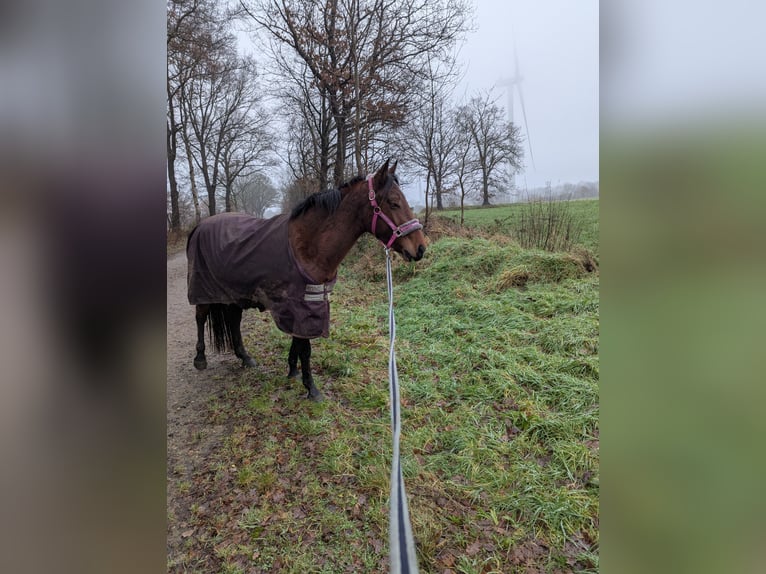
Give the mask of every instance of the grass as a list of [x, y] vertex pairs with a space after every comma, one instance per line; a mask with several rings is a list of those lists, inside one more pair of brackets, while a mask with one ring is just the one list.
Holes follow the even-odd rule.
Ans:
[[[478, 207], [464, 210], [465, 226], [491, 232], [511, 235], [515, 225], [520, 221], [522, 213], [525, 208], [523, 204], [519, 203], [487, 208]], [[598, 252], [599, 224], [599, 199], [585, 199], [566, 202], [567, 210], [575, 219], [582, 222], [582, 232], [579, 239], [582, 246], [593, 252]], [[447, 217], [456, 221], [460, 220], [460, 210], [450, 209], [436, 213], [438, 217]]]
[[[574, 254], [525, 251], [512, 241], [446, 237], [431, 244], [426, 259], [415, 265], [396, 262], [397, 357], [402, 388], [402, 460], [421, 572], [459, 572], [564, 571], [593, 572], [598, 571], [599, 414], [598, 397], [599, 275], [584, 268]], [[319, 405], [303, 400], [300, 382], [285, 380], [288, 338], [254, 314], [248, 315], [246, 343], [260, 364], [257, 369], [240, 372], [231, 392], [211, 405], [211, 420], [225, 417], [233, 430], [190, 490], [193, 497], [204, 500], [206, 512], [190, 518], [198, 533], [193, 544], [171, 562], [173, 573], [198, 568], [211, 572], [387, 572], [388, 498], [391, 447], [386, 370], [387, 338], [385, 286], [376, 269], [384, 267], [384, 256], [371, 241], [363, 241], [342, 266], [333, 304], [331, 339], [314, 341], [314, 375], [327, 400]], [[507, 218], [513, 207], [470, 211], [472, 226]], [[579, 201], [586, 212], [597, 216], [597, 205]], [[508, 279], [525, 270], [523, 285]], [[589, 249], [598, 250], [595, 234]]]

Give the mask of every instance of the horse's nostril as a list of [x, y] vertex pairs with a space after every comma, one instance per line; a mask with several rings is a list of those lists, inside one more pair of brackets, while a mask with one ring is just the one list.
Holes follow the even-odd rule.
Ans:
[[424, 245], [420, 245], [418, 248], [417, 253], [417, 259], [420, 260], [423, 256], [425, 251], [425, 247]]

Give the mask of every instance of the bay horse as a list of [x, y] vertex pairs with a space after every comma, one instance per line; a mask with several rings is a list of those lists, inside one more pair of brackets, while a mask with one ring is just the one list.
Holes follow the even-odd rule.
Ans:
[[338, 267], [357, 240], [367, 231], [409, 262], [421, 260], [426, 248], [422, 226], [415, 217], [402, 191], [396, 173], [396, 161], [390, 168], [388, 160], [377, 172], [366, 177], [359, 176], [332, 190], [313, 193], [289, 213], [262, 220], [246, 214], [223, 213], [206, 218], [191, 231], [187, 243], [188, 273], [188, 300], [196, 308], [197, 340], [194, 366], [201, 370], [207, 367], [204, 332], [206, 321], [210, 317], [210, 339], [217, 351], [232, 350], [246, 368], [257, 364], [244, 348], [240, 327], [243, 309], [269, 310], [278, 328], [293, 337], [288, 356], [288, 379], [297, 377], [300, 358], [302, 381], [309, 399], [319, 401], [323, 397], [314, 383], [310, 368], [311, 338], [329, 336], [329, 296], [337, 277]]

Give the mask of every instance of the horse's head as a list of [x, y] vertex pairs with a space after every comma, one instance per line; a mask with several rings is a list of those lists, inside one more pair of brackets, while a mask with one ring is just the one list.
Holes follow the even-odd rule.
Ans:
[[371, 232], [387, 247], [392, 248], [408, 261], [413, 260], [418, 261], [422, 258], [426, 248], [422, 226], [416, 218], [401, 189], [395, 172], [397, 163], [389, 168], [389, 160], [374, 174], [367, 178], [369, 200], [373, 209]]

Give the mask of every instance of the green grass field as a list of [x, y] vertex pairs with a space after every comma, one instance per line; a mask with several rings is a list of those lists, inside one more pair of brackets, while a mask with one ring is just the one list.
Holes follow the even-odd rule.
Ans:
[[[467, 211], [468, 224], [487, 228], [496, 234], [470, 238], [444, 237], [430, 245], [426, 258], [415, 265], [397, 261], [394, 269], [397, 324], [397, 356], [402, 389], [402, 444], [403, 466], [421, 573], [598, 572], [599, 480], [599, 277], [572, 254], [523, 250], [503, 232], [502, 221], [513, 215], [514, 206]], [[315, 379], [327, 400], [319, 405], [304, 400], [301, 382], [285, 380], [289, 338], [278, 331], [267, 315], [246, 314], [246, 343], [260, 367], [241, 374], [210, 406], [210, 421], [230, 427], [225, 443], [186, 491], [196, 535], [169, 563], [170, 572], [206, 572], [370, 573], [388, 571], [388, 502], [391, 444], [387, 379], [387, 307], [382, 249], [368, 238], [357, 246], [342, 267], [333, 303], [331, 338], [313, 342]], [[598, 201], [574, 202], [593, 225], [586, 246], [598, 257]]]
[[[501, 206], [486, 208], [474, 207], [464, 210], [465, 226], [506, 234], [511, 234], [514, 223], [518, 221], [520, 212], [523, 208], [523, 204], [507, 204]], [[582, 234], [579, 242], [585, 247], [598, 255], [599, 225], [599, 199], [586, 199], [567, 202], [568, 208], [576, 218], [582, 221]], [[460, 210], [450, 209], [436, 213], [441, 217], [448, 217], [459, 222], [460, 218]]]

